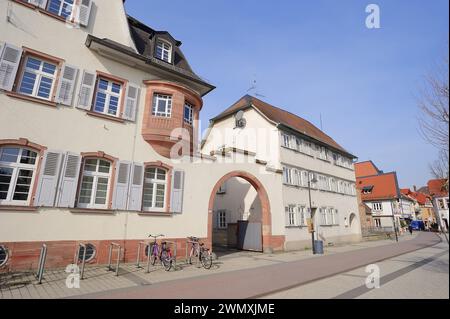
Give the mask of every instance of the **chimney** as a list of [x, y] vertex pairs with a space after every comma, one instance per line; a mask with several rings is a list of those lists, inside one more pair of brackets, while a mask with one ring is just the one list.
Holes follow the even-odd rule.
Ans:
[[414, 192], [417, 192], [417, 186], [415, 185], [413, 186]]

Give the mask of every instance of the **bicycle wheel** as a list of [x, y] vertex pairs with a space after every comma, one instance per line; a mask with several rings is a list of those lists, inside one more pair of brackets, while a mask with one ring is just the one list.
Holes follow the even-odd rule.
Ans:
[[165, 251], [163, 251], [161, 255], [161, 262], [164, 267], [165, 270], [169, 272], [172, 267], [172, 259], [170, 255]]
[[202, 264], [205, 269], [210, 269], [212, 266], [212, 253], [208, 250], [210, 249], [202, 249], [200, 257], [200, 260]]
[[158, 257], [158, 251], [157, 246], [155, 246], [154, 244], [150, 246], [150, 251], [151, 255], [150, 257], [150, 261], [153, 266], [156, 264], [156, 261]]
[[197, 259], [198, 257], [197, 251], [195, 249], [191, 249], [190, 255], [188, 261], [188, 262], [191, 266], [193, 264], [192, 262], [193, 258]]

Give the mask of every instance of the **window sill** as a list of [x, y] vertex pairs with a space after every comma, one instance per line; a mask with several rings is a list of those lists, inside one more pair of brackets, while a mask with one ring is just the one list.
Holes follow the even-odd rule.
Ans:
[[30, 206], [18, 206], [4, 205], [0, 205], [0, 211], [6, 211], [25, 212], [36, 212], [38, 209], [38, 207]]
[[87, 115], [94, 117], [95, 117], [112, 121], [120, 123], [125, 123], [125, 120], [121, 118], [111, 116], [98, 113], [91, 111], [86, 111]]
[[32, 9], [36, 9], [37, 7], [34, 5], [30, 4], [26, 2], [23, 2], [18, 0], [14, 0], [12, 1], [16, 3]]
[[323, 159], [319, 157], [316, 157], [316, 159], [320, 160], [327, 163], [331, 164], [331, 160]]
[[23, 100], [37, 103], [56, 108], [57, 107], [57, 103], [52, 101], [45, 100], [38, 98], [21, 94], [16, 92], [7, 92], [6, 95], [12, 98], [15, 98]]
[[114, 214], [116, 211], [108, 209], [97, 209], [79, 208], [73, 208], [75, 209], [70, 209], [71, 213], [78, 214]]
[[137, 213], [139, 214], [137, 215], [148, 216], [154, 216], [167, 217], [171, 217], [172, 215], [171, 213], [167, 212], [160, 212], [154, 211], [156, 212], [148, 211], [142, 211]]

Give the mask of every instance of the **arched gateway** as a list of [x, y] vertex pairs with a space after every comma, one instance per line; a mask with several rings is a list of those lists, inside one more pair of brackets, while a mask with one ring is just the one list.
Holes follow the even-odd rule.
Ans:
[[[284, 244], [284, 238], [274, 238], [272, 235], [272, 224], [271, 211], [269, 199], [266, 189], [260, 181], [256, 177], [249, 173], [244, 171], [232, 171], [221, 178], [215, 185], [211, 192], [208, 208], [208, 240], [211, 246], [212, 245], [213, 227], [213, 213], [216, 194], [222, 184], [232, 178], [237, 177], [244, 179], [254, 187], [258, 194], [261, 203], [262, 221], [262, 246], [264, 252], [270, 252]], [[279, 242], [281, 239], [283, 242]]]

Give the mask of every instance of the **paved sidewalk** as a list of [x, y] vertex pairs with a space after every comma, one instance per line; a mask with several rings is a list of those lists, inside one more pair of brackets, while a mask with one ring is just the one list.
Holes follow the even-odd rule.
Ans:
[[[240, 276], [238, 272], [246, 269], [252, 272], [262, 267], [281, 265], [307, 260], [319, 260], [337, 254], [395, 244], [393, 240], [363, 242], [340, 246], [325, 247], [325, 256], [312, 256], [310, 250], [269, 254], [263, 254], [251, 252], [233, 251], [217, 251], [219, 259], [215, 261], [212, 270], [207, 270], [182, 263], [177, 264], [177, 271], [166, 272], [160, 267], [154, 267], [148, 274], [142, 269], [138, 269], [133, 265], [120, 265], [120, 276], [116, 277], [113, 272], [109, 272], [104, 266], [87, 267], [85, 273], [85, 280], [81, 281], [81, 289], [70, 289], [66, 287], [67, 274], [62, 270], [46, 271], [42, 285], [35, 285], [36, 281], [31, 273], [16, 273], [8, 276], [0, 275], [0, 298], [13, 298], [18, 299], [23, 298], [27, 299], [81, 297], [92, 297], [97, 293], [116, 293], [119, 289], [128, 288], [132, 290], [141, 287], [155, 287], [160, 284], [172, 282], [171, 284], [185, 280], [192, 280], [192, 286], [189, 290], [198, 285], [195, 280], [210, 278], [215, 276], [228, 273], [232, 276]], [[407, 235], [400, 237], [400, 244], [415, 241], [422, 233], [417, 233], [413, 236]], [[147, 296], [146, 292], [144, 298], [160, 298], [152, 293]], [[171, 297], [180, 298], [184, 296], [177, 292]], [[101, 298], [106, 296], [97, 295]]]
[[332, 254], [315, 258], [311, 258], [248, 269], [227, 272], [206, 276], [176, 280], [145, 286], [117, 290], [81, 296], [81, 298], [106, 298], [116, 299], [120, 298], [139, 299], [240, 299], [255, 298], [294, 287], [316, 280], [327, 277], [366, 265], [438, 244], [442, 241], [435, 233], [421, 233], [412, 240], [405, 240], [397, 244], [392, 244]]

